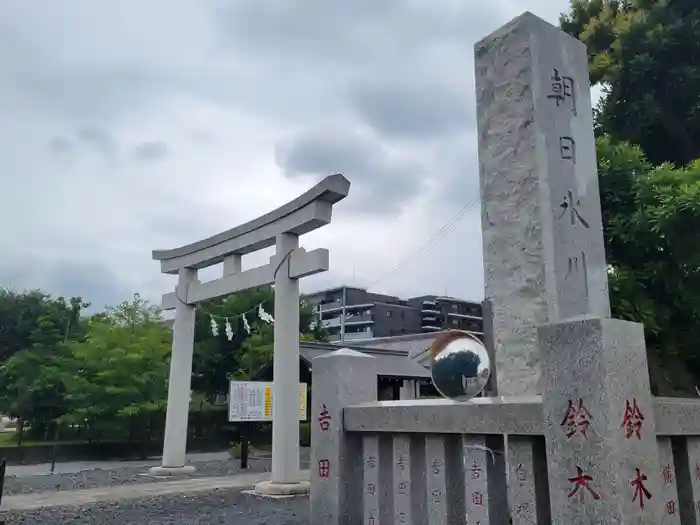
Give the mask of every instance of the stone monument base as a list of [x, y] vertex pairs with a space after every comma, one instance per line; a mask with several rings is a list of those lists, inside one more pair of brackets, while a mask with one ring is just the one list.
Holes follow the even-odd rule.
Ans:
[[149, 474], [156, 476], [169, 476], [188, 475], [192, 474], [196, 472], [196, 467], [186, 465], [181, 467], [174, 467], [156, 466], [149, 469]]
[[256, 484], [254, 490], [250, 492], [252, 495], [264, 497], [277, 498], [284, 498], [304, 496], [308, 496], [310, 492], [310, 482], [306, 481], [301, 481], [293, 483], [277, 483], [270, 481], [264, 481]]

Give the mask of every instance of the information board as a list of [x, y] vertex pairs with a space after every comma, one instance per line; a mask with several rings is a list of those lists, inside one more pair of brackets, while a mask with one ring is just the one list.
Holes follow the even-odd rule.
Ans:
[[[247, 381], [231, 381], [229, 397], [229, 422], [254, 421], [273, 421], [272, 407], [273, 382]], [[300, 421], [305, 421], [307, 417], [307, 387], [306, 383], [299, 383], [299, 392]]]

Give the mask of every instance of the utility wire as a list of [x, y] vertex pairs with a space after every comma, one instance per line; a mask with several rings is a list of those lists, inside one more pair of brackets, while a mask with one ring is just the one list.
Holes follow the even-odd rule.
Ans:
[[421, 246], [416, 250], [407, 256], [403, 261], [371, 283], [367, 288], [371, 288], [383, 281], [398, 274], [402, 270], [413, 262], [418, 257], [426, 251], [433, 245], [440, 240], [465, 216], [469, 213], [480, 200], [480, 194], [478, 194], [462, 208], [448, 221], [440, 228]]

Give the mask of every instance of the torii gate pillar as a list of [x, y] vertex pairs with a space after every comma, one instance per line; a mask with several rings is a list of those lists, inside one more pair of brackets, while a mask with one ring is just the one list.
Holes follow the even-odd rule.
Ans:
[[[288, 276], [288, 259], [280, 267], [275, 278], [275, 318], [274, 335], [275, 347], [273, 361], [274, 390], [284, 392], [298, 392], [299, 384], [298, 370], [299, 362], [299, 283], [297, 279], [293, 279]], [[299, 478], [299, 464], [298, 413], [299, 409], [298, 396], [290, 395], [274, 395], [273, 400], [273, 438], [272, 461], [273, 483], [283, 484], [296, 482]], [[279, 234], [276, 240], [276, 255], [278, 259], [285, 258], [287, 254], [298, 248], [298, 236], [291, 234]], [[298, 431], [290, 436], [287, 431], [293, 427]]]

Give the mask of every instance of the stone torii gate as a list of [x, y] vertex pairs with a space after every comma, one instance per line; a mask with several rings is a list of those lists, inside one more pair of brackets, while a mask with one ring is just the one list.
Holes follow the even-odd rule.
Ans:
[[[176, 291], [163, 295], [163, 310], [175, 310], [167, 410], [162, 465], [151, 470], [155, 474], [167, 474], [193, 472], [195, 468], [186, 465], [186, 446], [196, 307], [197, 303], [267, 284], [275, 284], [274, 360], [272, 482], [259, 485], [256, 489], [261, 492], [283, 494], [308, 492], [308, 484], [300, 482], [299, 465], [298, 378], [299, 348], [299, 278], [329, 270], [329, 253], [327, 249], [318, 249], [308, 252], [299, 247], [299, 236], [330, 223], [333, 205], [348, 195], [351, 183], [340, 174], [329, 176], [297, 198], [274, 210], [251, 221], [203, 240], [174, 249], [153, 251], [153, 259], [161, 262], [161, 272], [178, 276]], [[242, 270], [242, 256], [274, 245], [277, 251], [267, 265]], [[198, 270], [223, 262], [223, 277], [202, 283], [197, 278]]]

